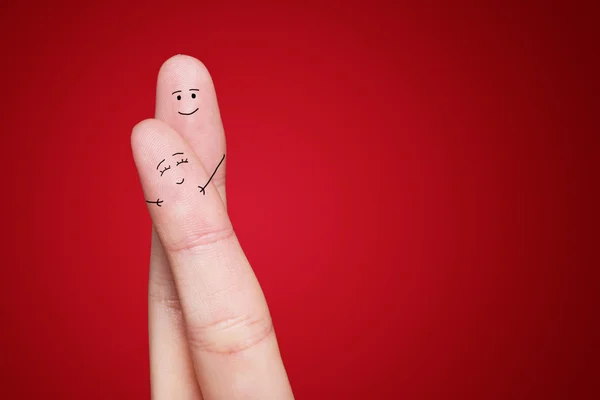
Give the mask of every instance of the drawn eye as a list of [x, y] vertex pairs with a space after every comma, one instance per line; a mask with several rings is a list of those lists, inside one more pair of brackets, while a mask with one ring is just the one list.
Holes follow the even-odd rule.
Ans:
[[193, 99], [196, 98], [196, 94], [194, 93], [192, 93], [191, 96]]
[[165, 172], [171, 168], [170, 166], [171, 165], [167, 166], [161, 171], [160, 172], [161, 176], [162, 176], [164, 172]]
[[177, 100], [181, 100], [181, 95], [178, 95], [177, 98]]
[[183, 163], [188, 163], [188, 159], [187, 158], [185, 159], [181, 158], [183, 159], [181, 161], [177, 161], [176, 166], [177, 166]]

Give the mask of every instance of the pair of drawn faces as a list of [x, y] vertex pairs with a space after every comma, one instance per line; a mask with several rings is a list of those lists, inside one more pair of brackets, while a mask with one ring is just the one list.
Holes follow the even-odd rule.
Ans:
[[[197, 93], [200, 90], [196, 88], [191, 88], [186, 91], [182, 90], [177, 90], [172, 92], [171, 96], [175, 97], [178, 102], [182, 100], [185, 96], [189, 96], [193, 100], [197, 98]], [[160, 172], [161, 177], [168, 171], [172, 168], [172, 163], [165, 163], [166, 159], [164, 159], [158, 164], [156, 169]], [[183, 158], [184, 153], [182, 152], [172, 154], [172, 158], [181, 155], [181, 159], [174, 162], [175, 167], [188, 162], [187, 158]], [[197, 106], [193, 111], [189, 112], [183, 112], [179, 110], [177, 112], [181, 115], [188, 116], [196, 113], [199, 109]], [[181, 185], [184, 181], [184, 178], [183, 178], [175, 184]]]
[[[188, 163], [188, 159], [183, 152], [176, 152], [171, 155], [170, 162], [165, 158], [159, 162], [155, 169], [160, 173], [160, 177], [167, 176], [172, 169]], [[197, 93], [200, 89], [192, 88], [185, 90], [177, 90], [171, 93], [179, 103], [187, 96], [193, 100], [197, 99]], [[205, 189], [208, 185], [225, 159], [225, 155], [223, 155], [220, 161], [217, 165], [212, 174], [204, 185], [198, 185], [199, 192], [204, 195], [206, 194]], [[185, 116], [189, 116], [195, 113], [200, 109], [197, 107], [191, 111], [187, 110], [177, 110], [178, 114]], [[165, 202], [159, 198], [155, 201], [151, 200], [146, 200], [147, 203], [154, 204], [159, 207]], [[181, 185], [185, 182], [185, 178], [178, 176], [175, 179], [175, 184]]]
[[[171, 96], [175, 97], [178, 102], [182, 100], [185, 96], [189, 96], [193, 100], [197, 98], [197, 93], [200, 90], [196, 88], [190, 88], [186, 91], [182, 90], [177, 90], [172, 92]], [[156, 168], [160, 173], [161, 177], [168, 171], [172, 168], [172, 163], [165, 163], [166, 159], [161, 160]], [[175, 160], [174, 164], [176, 167], [180, 165], [188, 162], [187, 158], [183, 158], [184, 152], [173, 153], [171, 157], [182, 156], [180, 160]], [[177, 111], [180, 115], [188, 116], [195, 113], [199, 110], [199, 106], [192, 110], [194, 111], [187, 112]], [[181, 178], [181, 181], [175, 183], [180, 184], [184, 183], [184, 178]]]

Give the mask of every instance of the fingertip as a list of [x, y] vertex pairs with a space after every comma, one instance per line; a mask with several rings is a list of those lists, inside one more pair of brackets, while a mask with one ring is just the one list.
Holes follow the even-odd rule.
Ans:
[[131, 145], [134, 152], [146, 147], [155, 140], [157, 134], [164, 133], [170, 128], [162, 121], [152, 118], [148, 118], [139, 122], [133, 127], [131, 137]]
[[222, 153], [225, 149], [223, 129], [216, 97], [215, 89], [211, 76], [206, 67], [201, 61], [193, 57], [179, 54], [167, 59], [160, 68], [157, 82], [155, 118], [165, 122], [179, 133], [202, 158], [213, 153]]
[[199, 60], [191, 56], [182, 54], [178, 54], [171, 57], [164, 62], [159, 70], [158, 79], [159, 82], [170, 83], [177, 83], [183, 81], [190, 81], [199, 84], [212, 83], [212, 78], [205, 64]]
[[148, 118], [141, 121], [134, 125], [131, 135], [131, 143], [133, 148], [137, 147], [141, 139], [144, 137], [146, 132], [152, 130], [153, 122], [156, 121], [152, 118]]
[[133, 127], [130, 139], [134, 161], [138, 167], [147, 163], [155, 158], [156, 149], [164, 146], [160, 143], [166, 141], [160, 138], [169, 134], [170, 129], [168, 125], [161, 121], [156, 119], [149, 118], [139, 122]]

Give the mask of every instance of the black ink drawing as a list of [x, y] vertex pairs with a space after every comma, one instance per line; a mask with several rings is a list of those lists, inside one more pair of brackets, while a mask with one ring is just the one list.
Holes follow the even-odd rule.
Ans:
[[204, 186], [197, 186], [200, 188], [200, 192], [204, 195], [206, 194], [205, 191], [205, 189], [208, 185], [214, 176], [216, 172], [225, 158], [225, 156], [224, 154], [221, 160], [215, 169], [207, 182]]
[[[181, 94], [182, 92], [181, 90], [177, 90], [172, 93], [172, 95], [178, 93], [177, 97], [176, 97], [179, 102], [182, 98]], [[191, 115], [195, 113], [200, 108], [196, 108], [194, 111], [187, 113], [186, 113], [179, 111], [177, 112], [181, 115]], [[196, 94], [195, 93], [191, 93], [191, 98], [194, 99], [196, 98]], [[190, 89], [188, 90], [192, 92], [195, 91], [199, 91], [199, 89]]]
[[165, 202], [164, 201], [159, 199], [156, 200], [158, 201], [150, 201], [146, 200], [147, 204], [148, 203], [156, 204], [159, 207], [161, 207], [161, 203]]
[[[205, 185], [197, 187], [200, 188], [200, 192], [204, 195], [206, 194], [205, 190], [208, 185], [211, 181], [224, 160], [225, 158], [225, 153], [222, 158], [214, 170], [212, 174], [208, 180]], [[175, 167], [176, 167], [182, 164], [188, 163], [188, 159], [183, 157], [184, 153], [182, 152], [178, 152], [171, 155], [171, 157], [175, 157]], [[162, 177], [164, 173], [171, 169], [171, 164], [167, 165], [162, 164], [167, 160], [165, 158], [157, 164], [156, 170], [160, 172], [160, 176]], [[157, 199], [156, 201], [152, 201], [146, 200], [146, 203], [155, 204], [160, 208], [164, 200]], [[182, 176], [181, 181], [175, 181], [175, 184], [180, 185], [184, 183], [185, 180]], [[163, 166], [161, 169], [161, 164]]]

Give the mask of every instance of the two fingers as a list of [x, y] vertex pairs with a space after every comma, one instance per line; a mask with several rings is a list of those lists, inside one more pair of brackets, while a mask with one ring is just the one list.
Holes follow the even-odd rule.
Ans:
[[280, 356], [267, 305], [259, 285], [238, 242], [228, 217], [225, 202], [225, 162], [219, 164], [224, 154], [225, 142], [213, 86], [208, 73], [200, 62], [190, 57], [176, 56], [165, 63], [159, 74], [157, 90], [157, 119], [141, 121], [134, 129], [131, 138], [134, 157], [154, 227], [150, 281], [160, 279], [158, 296], [151, 296], [150, 320], [152, 386], [153, 398], [195, 398], [216, 399], [249, 398], [274, 399], [293, 398]]

